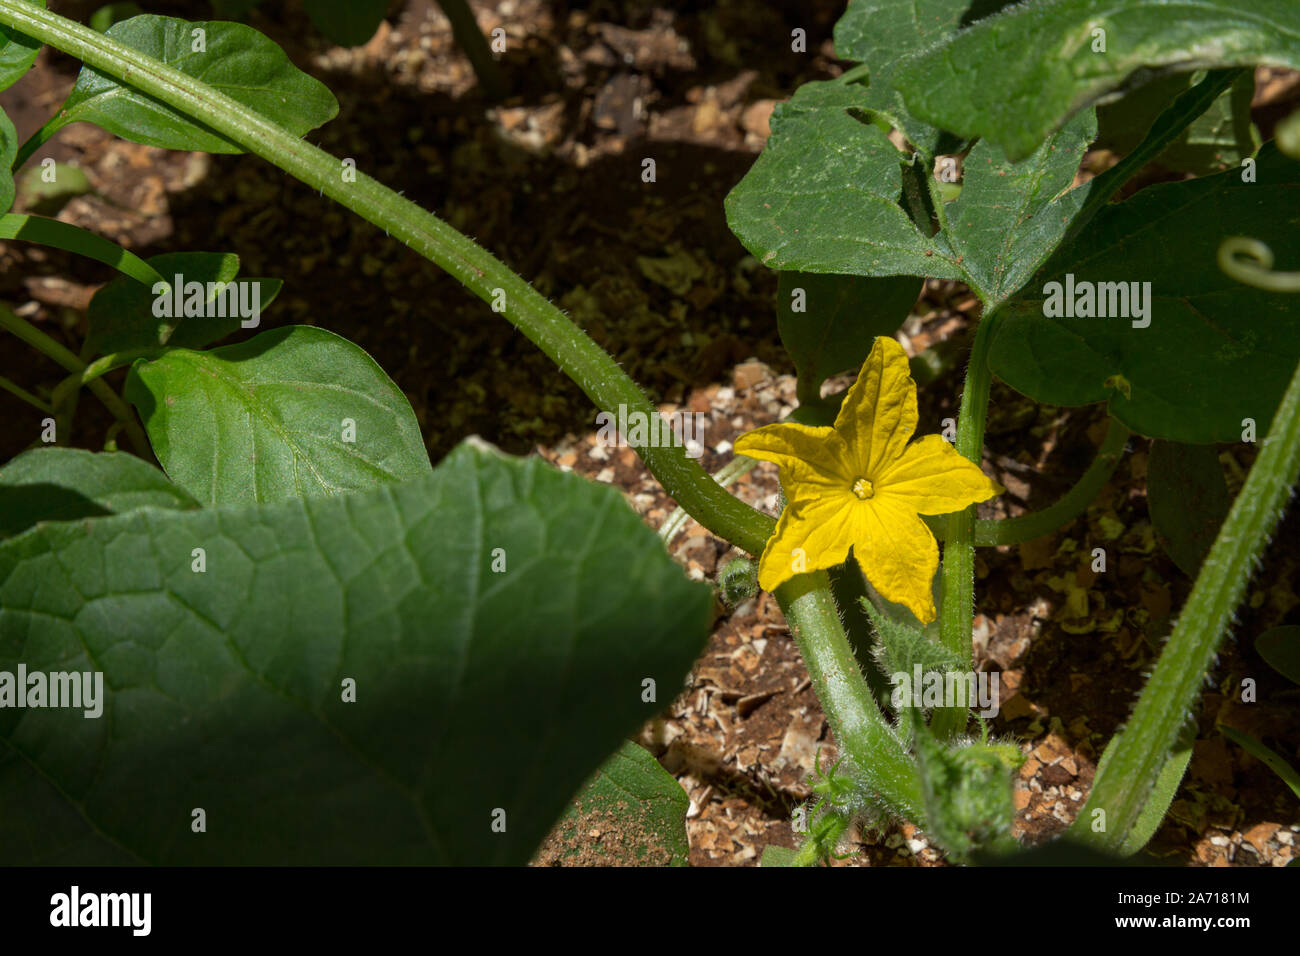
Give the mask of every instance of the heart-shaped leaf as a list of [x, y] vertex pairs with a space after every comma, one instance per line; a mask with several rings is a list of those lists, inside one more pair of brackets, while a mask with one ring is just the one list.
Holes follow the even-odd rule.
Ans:
[[307, 495], [333, 495], [427, 475], [431, 468], [420, 430], [407, 398], [360, 347], [328, 331], [305, 325], [268, 330], [243, 343], [205, 351], [171, 349], [156, 359], [136, 362], [129, 375], [125, 395], [139, 410], [155, 453], [171, 480], [205, 505], [266, 502]]
[[[194, 22], [164, 16], [142, 15], [114, 24], [105, 35], [207, 84], [300, 137], [336, 116], [339, 104], [324, 84], [297, 69], [279, 47], [257, 31], [242, 24], [218, 21]], [[92, 122], [127, 140], [161, 148], [237, 154], [244, 149], [229, 139], [183, 115], [167, 105], [89, 66], [84, 66], [55, 123], [46, 132], [75, 121]]]
[[[525, 863], [582, 781], [673, 693], [708, 636], [710, 589], [688, 580], [617, 491], [529, 461], [462, 444], [429, 476], [366, 493], [178, 513], [154, 511], [39, 526], [0, 544], [0, 673], [101, 672], [101, 718], [87, 720], [82, 709], [0, 707], [0, 863], [303, 864]], [[657, 685], [660, 704], [643, 700], [645, 687]]]

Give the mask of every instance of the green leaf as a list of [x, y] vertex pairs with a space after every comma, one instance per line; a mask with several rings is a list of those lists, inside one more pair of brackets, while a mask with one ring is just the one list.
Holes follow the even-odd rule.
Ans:
[[902, 324], [921, 291], [922, 280], [916, 277], [869, 278], [789, 272], [782, 272], [778, 284], [778, 326], [782, 341], [796, 365], [801, 403], [819, 398], [821, 384], [828, 377], [862, 365], [877, 336], [892, 336]]
[[536, 862], [564, 865], [600, 866], [619, 865], [648, 866], [688, 866], [689, 846], [684, 824], [690, 801], [679, 783], [665, 771], [647, 750], [626, 740], [583, 785], [543, 845]]
[[[338, 103], [325, 85], [297, 69], [277, 45], [247, 25], [217, 21], [196, 22], [145, 14], [113, 25], [105, 35], [207, 84], [300, 137], [337, 115]], [[75, 121], [90, 121], [129, 141], [170, 149], [225, 153], [244, 152], [237, 143], [184, 116], [167, 105], [88, 66], [84, 66], [53, 127], [58, 128]], [[196, 30], [202, 30], [204, 50], [195, 52]]]
[[[24, 35], [5, 25], [0, 25], [0, 91], [8, 88], [24, 76], [34, 63], [42, 45], [39, 41]], [[42, 8], [46, 6], [44, 0], [24, 0], [34, 6]], [[4, 168], [10, 169], [8, 162]], [[14, 158], [10, 155], [9, 162]]]
[[1300, 798], [1300, 775], [1282, 756], [1254, 737], [1223, 724], [1219, 724], [1218, 728], [1223, 735], [1269, 767], [1277, 776], [1283, 780], [1297, 798]]
[[864, 91], [859, 85], [842, 81], [808, 83], [773, 113], [771, 138], [755, 165], [726, 199], [729, 225], [744, 245], [770, 267], [786, 271], [864, 276], [914, 275], [964, 280], [992, 307], [1013, 294], [1049, 255], [1084, 206], [1085, 192], [1069, 191], [1078, 165], [1096, 130], [1092, 111], [1080, 115], [1029, 159], [1014, 165], [988, 144], [977, 144], [965, 161], [965, 178], [959, 198], [944, 204], [944, 230], [932, 237], [920, 231], [901, 206], [904, 158], [877, 125], [863, 119]]
[[[1197, 729], [1196, 721], [1190, 718], [1184, 725], [1175, 744], [1159, 773], [1139, 816], [1122, 843], [1120, 852], [1126, 856], [1136, 854], [1148, 844], [1158, 830], [1174, 799], [1193, 755]], [[1117, 747], [1120, 735], [1116, 734], [1101, 759], [1105, 763], [1112, 748]]]
[[961, 196], [946, 206], [947, 226], [945, 231], [951, 251], [963, 265], [966, 280], [990, 308], [1015, 294], [1060, 243], [1083, 206], [1087, 192], [1071, 190], [1078, 167], [1096, 132], [1095, 114], [1090, 110], [1078, 114], [1029, 158], [1012, 164], [998, 148], [986, 142], [977, 143], [964, 162]]
[[[575, 791], [632, 730], [663, 705], [642, 702], [642, 681], [653, 678], [662, 692], [678, 686], [708, 635], [711, 596], [706, 584], [690, 582], [616, 490], [475, 445], [461, 445], [429, 476], [367, 493], [179, 513], [154, 511], [36, 527], [0, 544], [0, 671], [102, 671], [105, 701], [99, 720], [72, 709], [0, 709], [0, 859], [3, 863], [308, 864], [519, 864], [527, 861]], [[206, 811], [206, 833], [191, 830], [195, 807]], [[205, 549], [205, 573], [193, 571], [196, 547]], [[355, 681], [355, 701], [345, 701], [346, 680]]]
[[1186, 445], [1174, 442], [1158, 441], [1153, 444], [1149, 458], [1147, 478], [1149, 507], [1152, 523], [1163, 539], [1166, 549], [1179, 568], [1194, 579], [1228, 512], [1231, 503], [1216, 447], [1208, 445]]
[[1300, 626], [1290, 625], [1272, 628], [1260, 635], [1255, 642], [1255, 650], [1272, 668], [1294, 683], [1300, 684]]
[[[238, 256], [228, 253], [184, 252], [157, 255], [147, 260], [147, 268], [158, 274], [156, 279], [145, 282], [124, 278], [114, 279], [101, 288], [91, 300], [87, 313], [92, 349], [101, 354], [169, 345], [194, 349], [202, 348], [238, 330], [245, 320], [234, 308], [219, 309], [215, 293], [209, 298], [206, 287], [208, 283], [229, 283], [235, 280], [239, 269]], [[159, 297], [152, 291], [158, 278], [176, 289], [179, 274], [182, 306], [186, 300], [184, 285], [194, 282], [204, 283], [205, 310], [214, 315], [175, 315], [175, 298], [171, 298], [173, 316], [155, 316], [154, 309]], [[240, 295], [256, 296], [259, 316], [276, 298], [282, 286], [281, 279], [249, 278], [239, 282], [251, 284]], [[224, 317], [216, 315], [217, 311], [235, 312]]]
[[314, 327], [294, 326], [266, 331], [247, 341], [205, 352], [174, 348], [155, 359], [134, 364], [124, 394], [139, 410], [154, 450], [169, 478], [205, 505], [267, 502], [302, 496], [340, 494], [427, 475], [431, 467], [418, 424], [406, 397], [362, 348], [334, 334]]
[[138, 458], [124, 453], [94, 454], [83, 450], [49, 447], [24, 452], [0, 469], [0, 538], [16, 535], [41, 521], [65, 521], [124, 513], [147, 507], [180, 510], [196, 509], [199, 504], [171, 483], [162, 472]]
[[[1151, 185], [1124, 202], [1103, 208], [1088, 226], [1064, 244], [1021, 294], [1005, 307], [989, 356], [992, 370], [1019, 391], [1043, 403], [1070, 406], [1108, 400], [1111, 415], [1140, 434], [1189, 443], [1240, 442], [1247, 417], [1264, 434], [1300, 355], [1300, 330], [1295, 322], [1296, 299], [1239, 284], [1218, 270], [1217, 250], [1223, 235], [1250, 235], [1268, 242], [1281, 261], [1300, 261], [1300, 233], [1284, 210], [1294, 209], [1300, 192], [1300, 167], [1266, 144], [1258, 156], [1255, 182], [1244, 182], [1238, 169], [1198, 180]], [[1149, 327], [1134, 328], [1129, 318], [1049, 318], [1044, 314], [1049, 282], [1064, 283], [1067, 273], [1077, 282], [1151, 282]]]
[[905, 56], [919, 52], [954, 34], [960, 26], [977, 16], [985, 16], [1009, 2], [1005, 0], [979, 4], [980, 13], [976, 15], [971, 0], [851, 0], [844, 14], [834, 28], [834, 41], [837, 58], [863, 63], [869, 69], [870, 85], [866, 107], [884, 114], [893, 125], [902, 130], [913, 145], [932, 158], [939, 147], [940, 135], [938, 130], [914, 117], [905, 107], [901, 97], [893, 85], [894, 73]]
[[12, 171], [12, 167], [19, 147], [16, 130], [12, 122], [4, 111], [0, 108], [0, 211], [7, 213], [12, 206], [16, 197], [16, 186]]
[[[1253, 155], [1259, 144], [1251, 119], [1251, 105], [1254, 89], [1254, 76], [1248, 72], [1243, 74], [1171, 143], [1159, 154], [1157, 162], [1171, 170], [1204, 175], [1239, 166], [1243, 158]], [[1154, 120], [1173, 99], [1190, 88], [1193, 74], [1178, 73], [1161, 77], [1125, 95], [1122, 99], [1098, 108], [1099, 137], [1096, 146], [1128, 154], [1140, 143]]]
[[920, 119], [957, 134], [988, 138], [1015, 160], [1029, 155], [1073, 114], [1152, 71], [1181, 71], [1260, 64], [1293, 69], [1300, 68], [1300, 7], [1291, 0], [1119, 0], [1101, 9], [1093, 0], [1044, 0], [1031, 4], [1019, 4], [979, 22], [898, 66], [894, 79], [909, 110]]
[[342, 46], [351, 47], [363, 44], [373, 37], [387, 11], [389, 0], [304, 0], [303, 5], [315, 27], [331, 41]]
[[729, 226], [745, 246], [766, 265], [777, 270], [874, 276], [909, 275], [962, 279], [962, 271], [919, 231], [899, 204], [902, 191], [901, 164], [905, 158], [883, 131], [860, 114], [868, 105], [867, 89], [859, 85], [840, 80], [809, 83], [799, 88], [789, 102], [776, 106], [771, 119], [772, 135], [755, 164], [725, 200]]
[[160, 278], [156, 271], [137, 256], [113, 242], [87, 230], [59, 220], [38, 216], [10, 213], [0, 216], [0, 239], [13, 239], [58, 248], [106, 264], [139, 282], [152, 283]]

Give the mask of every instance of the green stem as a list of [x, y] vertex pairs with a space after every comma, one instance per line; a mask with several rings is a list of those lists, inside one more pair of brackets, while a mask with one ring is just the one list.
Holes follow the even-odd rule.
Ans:
[[29, 158], [67, 124], [67, 120], [57, 114], [33, 134], [20, 148], [11, 166], [11, 170], [17, 171], [27, 162]]
[[[0, 328], [5, 329], [71, 372], [82, 373], [87, 365], [74, 353], [7, 308], [0, 307]], [[138, 453], [147, 459], [152, 456], [149, 443], [131, 408], [104, 381], [96, 380], [89, 383], [90, 390], [122, 424]]]
[[[972, 506], [949, 517], [943, 553], [940, 641], [961, 660], [972, 661], [972, 652], [975, 508]], [[992, 377], [987, 358], [998, 320], [997, 313], [991, 313], [982, 319], [976, 331], [960, 406], [955, 446], [958, 452], [978, 466], [981, 461], [989, 395]], [[969, 713], [963, 708], [935, 708], [930, 728], [938, 740], [945, 741], [964, 731]]]
[[[976, 548], [1017, 544], [1036, 539], [1059, 529], [1084, 513], [1114, 473], [1131, 433], [1127, 427], [1110, 418], [1106, 436], [1094, 460], [1079, 481], [1062, 497], [1043, 510], [1008, 519], [977, 519], [974, 524], [973, 542]], [[946, 520], [942, 518], [926, 518], [927, 523], [940, 541], [946, 539]]]
[[864, 680], [829, 590], [829, 579], [824, 571], [795, 576], [777, 589], [776, 596], [808, 670], [809, 676], [839, 745], [853, 767], [856, 777], [875, 805], [883, 805], [896, 814], [921, 825], [924, 817], [920, 782], [916, 766], [888, 725]]
[[52, 402], [57, 405], [61, 403], [62, 399], [74, 389], [88, 385], [109, 372], [132, 363], [138, 358], [157, 356], [162, 350], [156, 347], [110, 353], [101, 357], [83, 367], [79, 372], [75, 372], [56, 385], [52, 393]]
[[0, 388], [6, 391], [48, 415], [52, 415], [54, 411], [53, 405], [43, 401], [7, 378], [0, 376]]
[[[1255, 564], [1283, 510], [1300, 473], [1300, 369], [1298, 365], [1241, 492], [1237, 496], [1198, 575], [1191, 594], [1139, 698], [1130, 720], [1112, 743], [1087, 801], [1070, 830], [1073, 836], [1118, 853], [1139, 818], [1182, 725], [1198, 697], [1221, 640], [1242, 597]], [[1093, 830], [1102, 818], [1093, 813], [1104, 810], [1104, 830]]]
[[[607, 353], [544, 297], [491, 254], [430, 213], [361, 172], [344, 167], [342, 161], [292, 135], [267, 118], [193, 78], [75, 22], [19, 0], [0, 0], [0, 22], [66, 53], [193, 118], [344, 205], [437, 264], [487, 303], [503, 302], [505, 316], [573, 379], [600, 409], [616, 414], [620, 405], [651, 420], [659, 413], [643, 392]], [[707, 529], [753, 554], [760, 554], [775, 522], [726, 492], [679, 446], [637, 448], [650, 471], [676, 501]]]

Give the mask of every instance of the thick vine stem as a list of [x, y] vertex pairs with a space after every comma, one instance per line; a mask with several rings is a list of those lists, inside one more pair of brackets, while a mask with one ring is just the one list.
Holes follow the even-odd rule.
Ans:
[[[656, 422], [657, 409], [617, 363], [554, 305], [490, 253], [430, 213], [353, 167], [283, 130], [277, 124], [196, 79], [75, 22], [19, 0], [0, 0], [0, 22], [74, 57], [194, 119], [315, 188], [387, 232], [445, 270], [487, 303], [504, 302], [504, 315], [564, 371], [600, 409], [616, 414], [619, 406]], [[703, 526], [752, 554], [760, 554], [775, 522], [725, 491], [679, 446], [668, 445], [636, 449], [665, 490]]]
[[881, 713], [861, 673], [829, 589], [829, 578], [824, 571], [796, 576], [778, 588], [775, 594], [802, 655], [815, 691], [843, 754], [847, 756], [862, 786], [875, 803], [922, 826], [924, 813], [919, 774], [915, 765]]
[[1198, 575], [1192, 591], [1129, 720], [1114, 744], [1070, 833], [1103, 849], [1119, 852], [1140, 815], [1184, 721], [1200, 693], [1204, 679], [1252, 573], [1256, 561], [1281, 514], [1300, 473], [1300, 369], [1298, 365], [1241, 492], [1237, 496]]
[[[940, 640], [962, 660], [972, 661], [975, 508], [973, 506], [949, 517], [941, 570], [942, 600], [940, 615]], [[955, 446], [958, 452], [978, 465], [981, 460], [992, 374], [986, 361], [998, 319], [997, 313], [991, 313], [981, 320], [976, 332], [960, 405]], [[930, 729], [941, 742], [965, 730], [969, 712], [964, 708], [935, 708]]]

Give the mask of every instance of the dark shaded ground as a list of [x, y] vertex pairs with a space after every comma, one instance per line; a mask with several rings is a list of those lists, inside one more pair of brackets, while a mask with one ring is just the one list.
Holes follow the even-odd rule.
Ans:
[[[621, 2], [474, 4], [485, 30], [503, 25], [510, 41], [502, 66], [518, 95], [489, 106], [430, 0], [392, 5], [388, 23], [367, 46], [345, 52], [318, 38], [296, 5], [268, 2], [250, 20], [339, 96], [340, 116], [308, 138], [438, 213], [500, 256], [582, 324], [658, 400], [714, 414], [704, 465], [714, 471], [732, 457], [719, 443], [780, 416], [794, 399], [790, 379], [768, 375], [791, 370], [775, 332], [775, 277], [748, 256], [726, 227], [721, 201], [761, 149], [771, 104], [805, 81], [836, 73], [827, 40], [842, 3], [681, 3]], [[68, 203], [61, 217], [116, 239], [142, 255], [181, 250], [236, 251], [247, 275], [281, 276], [287, 285], [262, 327], [304, 322], [330, 328], [364, 346], [410, 397], [435, 461], [471, 432], [520, 454], [538, 449], [556, 463], [623, 487], [652, 525], [660, 525], [670, 505], [627, 449], [595, 455], [591, 404], [523, 336], [443, 273], [363, 221], [255, 158], [172, 153], [117, 141], [97, 129], [74, 125], [40, 152], [85, 168], [97, 193]], [[1137, 440], [1090, 514], [1043, 541], [980, 553], [976, 645], [981, 667], [1000, 670], [1008, 696], [994, 730], [1021, 739], [1031, 756], [1018, 791], [1021, 831], [1031, 841], [1061, 830], [1086, 795], [1100, 750], [1125, 717], [1191, 584], [1158, 547], [1144, 499], [1147, 442]], [[792, 845], [789, 812], [803, 798], [815, 750], [832, 742], [775, 603], [764, 597], [721, 619], [691, 688], [643, 737], [697, 801], [690, 827], [695, 864], [752, 863], [768, 842]], [[1284, 522], [1250, 591], [1201, 707], [1196, 759], [1153, 849], [1177, 862], [1246, 864], [1289, 857], [1298, 803], [1275, 775], [1214, 732], [1216, 716], [1264, 739], [1295, 762], [1298, 741], [1297, 694], [1249, 649], [1255, 635], [1278, 623], [1297, 623], [1297, 518]], [[1010, 490], [999, 507], [1034, 509], [1053, 501], [1088, 464], [1099, 437], [1100, 410], [1040, 408], [1001, 386], [995, 389], [985, 465]], [[10, 243], [0, 259], [0, 296], [75, 351], [81, 346], [85, 303], [110, 270], [59, 253]], [[46, 52], [33, 74], [0, 98], [24, 139], [56, 108], [73, 81], [77, 64]], [[959, 285], [930, 283], [905, 330], [914, 351], [968, 333], [972, 299]], [[860, 859], [877, 864], [936, 860], [913, 827], [864, 837]], [[13, 341], [0, 354], [0, 373], [44, 395], [62, 373]], [[6, 460], [36, 440], [40, 415], [0, 393], [0, 454]], [[727, 548], [690, 524], [672, 548], [692, 573], [711, 578]], [[950, 374], [922, 391], [922, 432], [937, 431], [954, 410], [960, 375]], [[101, 448], [109, 418], [91, 397], [82, 396], [73, 443]], [[760, 468], [739, 485], [745, 500], [774, 508], [775, 476]], [[143, 4], [149, 11], [203, 18], [206, 3]], [[1244, 675], [1260, 681], [1259, 705], [1231, 703]], [[1100, 545], [1114, 555], [1106, 575], [1093, 575], [1082, 558]], [[1230, 474], [1249, 468], [1249, 453], [1227, 448]], [[806, 28], [809, 53], [791, 53], [789, 35]], [[646, 157], [656, 160], [656, 182], [641, 180]], [[98, 5], [50, 4], [73, 14]]]

